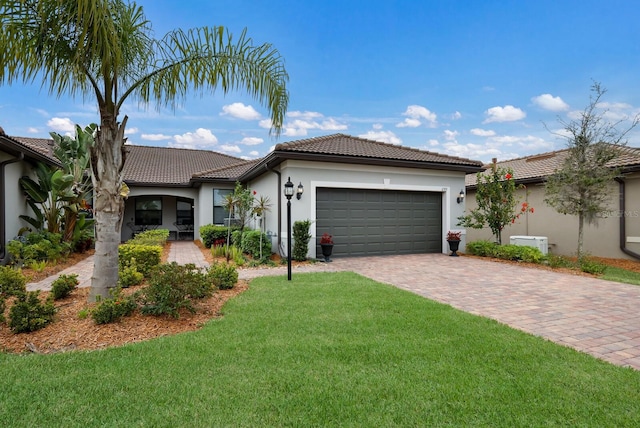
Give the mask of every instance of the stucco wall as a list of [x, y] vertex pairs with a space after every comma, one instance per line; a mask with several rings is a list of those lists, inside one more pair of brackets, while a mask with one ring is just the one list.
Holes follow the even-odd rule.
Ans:
[[[620, 195], [618, 183], [612, 181], [609, 192], [610, 198], [608, 212], [603, 213], [597, 225], [589, 225], [585, 223], [584, 236], [584, 250], [594, 256], [617, 258], [634, 258], [621, 251], [619, 244], [620, 216], [626, 216], [626, 240], [639, 241], [626, 243], [627, 248], [632, 251], [640, 253], [640, 175], [636, 174], [625, 178], [626, 184], [626, 206], [623, 213], [619, 208], [619, 199]], [[574, 216], [560, 214], [544, 203], [544, 188], [542, 184], [528, 186], [527, 191], [519, 190], [518, 194], [520, 201], [527, 201], [536, 211], [532, 214], [526, 214], [503, 231], [503, 244], [509, 244], [509, 236], [516, 235], [547, 236], [549, 244], [549, 251], [555, 254], [572, 256], [576, 254], [578, 237], [578, 218]], [[493, 240], [490, 229], [486, 228], [481, 230], [473, 229], [467, 229], [467, 236], [469, 241], [481, 239]], [[468, 209], [474, 209], [477, 205], [474, 192], [469, 191], [466, 203]]]
[[[18, 215], [27, 215], [32, 216], [34, 215], [27, 203], [24, 195], [18, 181], [22, 176], [30, 176], [35, 179], [35, 176], [32, 171], [32, 166], [25, 162], [17, 162], [6, 165], [5, 170], [5, 185], [3, 191], [5, 199], [5, 239], [4, 246], [9, 241], [16, 237], [20, 229], [29, 225], [28, 223], [20, 219]], [[0, 153], [0, 162], [14, 158], [4, 153]]]
[[[267, 229], [273, 231], [281, 230], [281, 242], [286, 245], [287, 233], [287, 199], [281, 196], [281, 215], [279, 221], [277, 213], [278, 193], [282, 194], [284, 184], [290, 177], [295, 189], [301, 183], [304, 187], [304, 193], [300, 201], [294, 196], [291, 202], [292, 222], [309, 219], [312, 223], [310, 230], [312, 237], [309, 247], [308, 257], [315, 258], [317, 235], [315, 224], [316, 216], [315, 191], [320, 187], [420, 191], [442, 192], [443, 202], [442, 234], [443, 238], [442, 251], [447, 253], [448, 247], [444, 237], [448, 230], [459, 230], [456, 219], [463, 213], [463, 204], [457, 204], [456, 199], [459, 193], [464, 187], [464, 172], [459, 172], [376, 166], [327, 163], [289, 160], [279, 166], [282, 180], [278, 187], [277, 175], [272, 172], [267, 172], [249, 184], [251, 189], [256, 191], [258, 197], [261, 193], [269, 197], [274, 205], [266, 221]], [[465, 241], [463, 237], [462, 249]]]

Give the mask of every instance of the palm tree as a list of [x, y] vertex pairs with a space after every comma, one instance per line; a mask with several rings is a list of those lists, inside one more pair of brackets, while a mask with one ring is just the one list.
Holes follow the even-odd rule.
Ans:
[[185, 31], [179, 29], [170, 32], [160, 39], [153, 38], [151, 25], [145, 18], [142, 7], [124, 0], [5, 0], [0, 5], [0, 84], [40, 82], [57, 96], [81, 94], [96, 99], [100, 118], [94, 144], [90, 150], [96, 224], [96, 253], [90, 300], [95, 300], [97, 296], [108, 297], [110, 288], [116, 286], [118, 275], [118, 248], [124, 207], [122, 171], [126, 156], [124, 135], [127, 117], [117, 120], [124, 102], [133, 98], [142, 103], [176, 108], [190, 90], [197, 93], [212, 92], [217, 88], [226, 93], [237, 90], [245, 90], [269, 109], [274, 134], [279, 135], [288, 102], [287, 75], [280, 53], [269, 44], [254, 45], [244, 30], [236, 41], [224, 27], [198, 28]]

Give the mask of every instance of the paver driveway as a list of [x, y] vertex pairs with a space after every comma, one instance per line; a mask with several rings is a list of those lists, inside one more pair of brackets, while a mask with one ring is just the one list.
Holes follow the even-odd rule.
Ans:
[[491, 318], [513, 327], [590, 354], [615, 364], [640, 369], [640, 287], [576, 275], [567, 274], [468, 257], [451, 257], [439, 254], [412, 255], [335, 259], [332, 268], [339, 270], [351, 270], [380, 282], [387, 283], [471, 313]]

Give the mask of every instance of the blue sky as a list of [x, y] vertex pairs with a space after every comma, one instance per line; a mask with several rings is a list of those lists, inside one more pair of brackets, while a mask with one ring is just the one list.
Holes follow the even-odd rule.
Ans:
[[[290, 104], [282, 135], [277, 140], [269, 135], [267, 110], [246, 94], [190, 95], [177, 111], [138, 108], [132, 99], [121, 113], [129, 115], [127, 138], [132, 144], [209, 149], [248, 159], [265, 156], [276, 143], [324, 135], [338, 132], [488, 162], [494, 157], [503, 160], [564, 148], [567, 142], [553, 133], [561, 128], [558, 119], [569, 121], [588, 104], [592, 82], [600, 82], [608, 91], [603, 98], [606, 116], [614, 121], [640, 113], [640, 9], [634, 1], [553, 0], [519, 1], [378, 1], [327, 0], [321, 1], [139, 0], [159, 39], [170, 29], [223, 25], [238, 35], [245, 26], [256, 43], [271, 42], [283, 55], [289, 75]], [[0, 87], [0, 124], [10, 136], [48, 137], [50, 132], [72, 133], [74, 124], [98, 122], [96, 105], [91, 98], [55, 98], [39, 82]], [[640, 130], [629, 133], [629, 145], [640, 148]]]

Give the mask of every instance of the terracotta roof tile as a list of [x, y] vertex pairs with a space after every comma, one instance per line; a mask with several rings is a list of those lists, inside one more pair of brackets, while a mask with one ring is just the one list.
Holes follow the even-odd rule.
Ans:
[[241, 159], [207, 150], [198, 150], [126, 145], [127, 155], [123, 172], [125, 181], [138, 184], [153, 184], [182, 185], [188, 184], [196, 171], [212, 171], [216, 169], [245, 162]]
[[314, 154], [346, 156], [368, 158], [424, 162], [446, 164], [481, 166], [482, 162], [473, 160], [440, 154], [408, 147], [390, 144], [342, 134], [330, 135], [277, 144], [274, 151], [288, 152], [302, 152]]
[[194, 174], [194, 178], [201, 179], [222, 179], [235, 180], [260, 161], [260, 159], [255, 159], [257, 160], [244, 161], [230, 165], [225, 167], [219, 168], [213, 170], [205, 171]]
[[49, 158], [54, 162], [58, 162], [53, 153], [53, 145], [54, 143], [52, 139], [33, 138], [23, 137], [16, 137], [12, 136], [11, 138], [16, 141], [25, 146]]
[[[515, 180], [534, 180], [538, 179], [543, 180], [543, 178], [554, 173], [557, 169], [561, 167], [568, 154], [568, 149], [565, 149], [557, 151], [544, 153], [496, 163], [500, 167], [513, 169]], [[608, 164], [612, 167], [627, 167], [636, 165], [640, 165], [640, 149], [624, 146], [618, 146], [619, 156]], [[465, 181], [466, 186], [475, 186], [477, 181], [477, 174], [467, 174]], [[491, 163], [485, 166], [486, 169], [491, 168]]]

